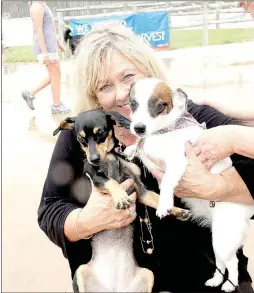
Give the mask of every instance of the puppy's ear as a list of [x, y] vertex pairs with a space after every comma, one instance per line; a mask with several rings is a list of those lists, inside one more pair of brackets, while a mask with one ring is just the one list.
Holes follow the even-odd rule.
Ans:
[[107, 121], [109, 125], [113, 126], [116, 125], [116, 121], [114, 116], [110, 114], [106, 114]]
[[55, 136], [59, 131], [64, 130], [70, 130], [74, 129], [74, 124], [76, 120], [76, 117], [67, 117], [65, 120], [61, 121], [59, 127], [53, 132], [53, 136]]
[[188, 98], [187, 94], [180, 88], [177, 88], [173, 95], [173, 103], [174, 107], [177, 107], [182, 110], [186, 110], [187, 106]]
[[107, 112], [107, 114], [109, 114], [114, 117], [116, 121], [119, 125], [128, 129], [130, 128], [131, 120], [128, 119], [122, 115], [117, 112]]

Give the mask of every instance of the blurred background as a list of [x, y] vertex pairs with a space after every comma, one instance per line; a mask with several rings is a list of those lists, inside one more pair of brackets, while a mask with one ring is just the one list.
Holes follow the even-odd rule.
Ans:
[[[50, 242], [39, 228], [37, 222], [37, 210], [52, 151], [56, 140], [52, 133], [64, 116], [50, 114], [51, 95], [50, 88], [46, 88], [37, 95], [35, 112], [28, 109], [21, 97], [21, 91], [39, 80], [42, 75], [46, 73], [44, 67], [37, 64], [32, 51], [32, 40], [33, 30], [29, 12], [28, 1], [1, 1], [2, 21], [2, 124], [3, 153], [2, 234], [2, 292], [72, 292], [71, 279], [67, 262], [63, 257], [60, 249]], [[131, 2], [121, 1], [62, 1], [46, 1], [53, 13], [59, 37], [63, 40], [63, 34], [68, 27], [74, 28], [74, 22], [79, 24], [81, 34], [86, 34], [84, 27], [102, 20], [123, 21], [126, 26], [131, 18], [136, 17], [135, 30], [153, 46], [158, 57], [165, 63], [172, 87], [182, 87], [194, 101], [205, 97], [226, 99], [230, 102], [235, 99], [254, 99], [254, 1], [135, 1]], [[61, 55], [62, 78], [61, 83], [63, 102], [73, 108], [75, 98], [71, 82], [72, 63], [70, 47], [66, 44], [67, 52]], [[249, 258], [249, 271], [254, 279], [254, 224], [252, 220], [250, 232], [246, 240], [244, 250]], [[155, 28], [143, 25], [137, 18], [141, 17], [153, 17]], [[160, 20], [156, 21], [156, 15], [164, 15]]]

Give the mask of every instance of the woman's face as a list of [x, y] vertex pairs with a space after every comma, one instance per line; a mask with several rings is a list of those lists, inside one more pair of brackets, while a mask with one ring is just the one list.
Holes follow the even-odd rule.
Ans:
[[131, 85], [136, 81], [143, 78], [147, 77], [144, 73], [139, 70], [132, 62], [120, 53], [114, 50], [111, 55], [109, 69], [109, 74], [108, 78], [104, 84], [103, 79], [104, 81], [103, 71], [99, 77], [100, 82], [97, 90], [96, 91], [96, 95], [101, 106], [107, 111], [116, 111], [124, 116], [130, 120], [131, 110], [129, 104], [129, 93]]

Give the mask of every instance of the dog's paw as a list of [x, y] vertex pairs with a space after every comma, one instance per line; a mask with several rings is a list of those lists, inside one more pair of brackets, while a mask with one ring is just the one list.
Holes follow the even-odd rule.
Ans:
[[172, 209], [168, 209], [164, 207], [159, 205], [156, 211], [156, 215], [161, 219], [170, 214], [171, 210]]
[[114, 196], [114, 201], [116, 209], [120, 209], [122, 210], [127, 209], [131, 206], [133, 202], [129, 197], [127, 193], [123, 190], [124, 191], [119, 192], [117, 196], [115, 198]]
[[190, 211], [188, 210], [186, 210], [182, 209], [180, 213], [177, 214], [176, 219], [182, 221], [187, 221], [191, 219], [192, 215]]
[[134, 159], [136, 152], [136, 148], [137, 146], [135, 145], [130, 146], [126, 147], [123, 153], [126, 158], [131, 161], [132, 160]]
[[231, 292], [235, 291], [235, 286], [228, 281], [227, 281], [222, 285], [221, 290], [227, 292]]
[[214, 277], [206, 281], [205, 286], [213, 287], [217, 287], [218, 286], [223, 282], [223, 276], [220, 274], [221, 275], [217, 274], [215, 275], [214, 276]]

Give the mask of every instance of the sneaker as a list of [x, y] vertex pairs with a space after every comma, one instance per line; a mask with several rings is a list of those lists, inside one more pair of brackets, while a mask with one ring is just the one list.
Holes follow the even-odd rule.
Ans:
[[34, 96], [30, 95], [28, 91], [23, 91], [21, 94], [23, 98], [26, 102], [28, 106], [31, 110], [35, 110], [33, 103], [33, 101], [35, 98]]
[[56, 106], [57, 105], [52, 105], [51, 108], [51, 113], [54, 114], [67, 114], [71, 112], [72, 111], [63, 104], [61, 102], [60, 104]]

